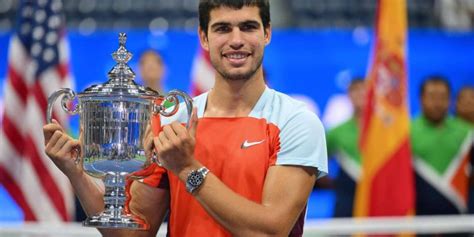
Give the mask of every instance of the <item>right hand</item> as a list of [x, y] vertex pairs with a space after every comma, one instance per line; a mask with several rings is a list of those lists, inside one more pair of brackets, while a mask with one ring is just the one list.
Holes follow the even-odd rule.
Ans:
[[[63, 128], [59, 124], [56, 120], [53, 119], [53, 123], [47, 124], [43, 127], [43, 131], [45, 142], [45, 151], [48, 156], [63, 173], [68, 176], [83, 173], [82, 166], [75, 163], [76, 158], [80, 156], [81, 145], [79, 141], [74, 139], [65, 133]], [[80, 135], [82, 137], [82, 131]]]

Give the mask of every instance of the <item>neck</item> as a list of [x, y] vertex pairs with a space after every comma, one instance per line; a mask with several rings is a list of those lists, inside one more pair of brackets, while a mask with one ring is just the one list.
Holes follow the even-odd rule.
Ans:
[[204, 115], [208, 117], [246, 117], [251, 111], [266, 88], [263, 78], [263, 72], [259, 69], [252, 78], [245, 80], [230, 80], [223, 78], [220, 74], [216, 73], [216, 78], [214, 88], [209, 92], [206, 110]]
[[424, 117], [426, 120], [427, 121], [432, 125], [436, 127], [441, 126], [444, 122], [446, 119], [446, 117], [444, 117], [441, 119], [437, 120], [429, 118], [428, 117], [424, 115]]
[[353, 115], [353, 116], [357, 122], [360, 122], [362, 120], [362, 116], [363, 114], [361, 110], [356, 110], [358, 109], [354, 110]]

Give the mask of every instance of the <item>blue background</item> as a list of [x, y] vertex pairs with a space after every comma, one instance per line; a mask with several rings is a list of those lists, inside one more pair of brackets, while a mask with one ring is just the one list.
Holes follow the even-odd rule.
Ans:
[[[266, 48], [264, 64], [270, 87], [289, 94], [303, 94], [313, 99], [319, 107], [320, 111], [324, 113], [326, 105], [332, 95], [345, 92], [345, 87], [353, 76], [362, 76], [366, 73], [372, 42], [372, 31], [364, 28], [348, 30], [274, 30], [271, 44]], [[432, 30], [423, 30], [411, 29], [409, 33], [407, 56], [410, 104], [411, 115], [415, 115], [419, 112], [418, 91], [422, 79], [431, 74], [445, 75], [450, 81], [455, 93], [463, 85], [474, 85], [474, 67], [472, 58], [474, 54], [474, 33], [450, 33]], [[148, 48], [155, 48], [161, 52], [167, 65], [166, 88], [190, 91], [191, 66], [199, 45], [196, 33], [183, 31], [169, 31], [159, 35], [153, 35], [147, 30], [127, 30], [128, 37], [127, 48], [136, 55], [129, 64], [137, 72], [137, 55]], [[75, 79], [76, 91], [81, 91], [92, 84], [105, 82], [108, 71], [113, 67], [114, 63], [110, 55], [117, 47], [117, 31], [101, 31], [85, 36], [72, 30], [68, 34], [71, 51], [70, 61], [72, 73]], [[308, 218], [325, 217], [332, 215], [333, 201], [333, 193], [329, 191], [319, 190], [313, 193], [309, 203]], [[21, 215], [18, 209], [5, 194], [4, 190], [0, 186], [0, 220], [21, 220]], [[8, 44], [10, 33], [0, 31], [0, 88], [0, 100], [2, 97], [6, 73]], [[337, 171], [337, 166], [331, 164], [330, 170], [333, 176]]]

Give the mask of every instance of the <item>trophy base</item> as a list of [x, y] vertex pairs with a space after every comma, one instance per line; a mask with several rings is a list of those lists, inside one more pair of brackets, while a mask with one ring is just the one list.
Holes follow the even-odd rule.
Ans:
[[135, 216], [128, 214], [124, 214], [116, 216], [109, 215], [105, 212], [100, 214], [89, 217], [83, 221], [83, 226], [89, 227], [102, 228], [121, 229], [142, 230], [146, 230], [150, 228], [147, 223], [141, 219]]

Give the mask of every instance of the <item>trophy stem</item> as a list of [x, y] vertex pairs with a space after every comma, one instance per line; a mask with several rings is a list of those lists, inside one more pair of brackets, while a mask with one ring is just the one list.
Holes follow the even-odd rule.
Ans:
[[125, 203], [125, 185], [126, 185], [125, 181], [125, 177], [118, 174], [107, 174], [104, 181], [105, 189], [104, 199], [105, 209], [108, 210], [114, 210], [114, 215], [118, 211], [123, 210]]
[[137, 216], [132, 214], [128, 214], [124, 212], [124, 207], [126, 199], [125, 192], [125, 187], [126, 183], [125, 176], [118, 173], [108, 173], [105, 177], [104, 181], [105, 187], [104, 202], [105, 206], [105, 210], [101, 213], [87, 218], [83, 223], [84, 226], [100, 228], [122, 228], [140, 230], [145, 230], [149, 228], [148, 224], [144, 220]]

